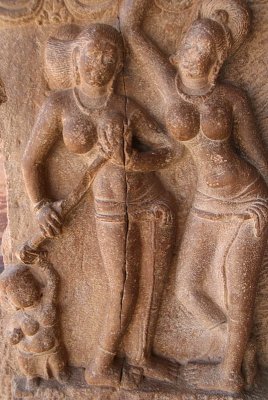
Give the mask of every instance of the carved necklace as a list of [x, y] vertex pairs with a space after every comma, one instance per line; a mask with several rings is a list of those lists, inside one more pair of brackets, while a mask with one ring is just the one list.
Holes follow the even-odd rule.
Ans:
[[108, 104], [112, 94], [113, 94], [112, 90], [110, 93], [100, 97], [100, 100], [102, 100], [101, 104], [85, 106], [82, 102], [79, 95], [77, 88], [74, 88], [73, 90], [73, 94], [76, 104], [81, 111], [85, 114], [90, 115], [92, 112], [92, 110], [101, 110], [105, 108]]
[[179, 96], [185, 101], [192, 104], [197, 105], [203, 103], [209, 98], [211, 94], [214, 90], [217, 83], [209, 84], [205, 88], [205, 93], [203, 94], [191, 94], [187, 93], [187, 88], [182, 82], [179, 76], [179, 74], [177, 74], [175, 80], [175, 82], [176, 90]]

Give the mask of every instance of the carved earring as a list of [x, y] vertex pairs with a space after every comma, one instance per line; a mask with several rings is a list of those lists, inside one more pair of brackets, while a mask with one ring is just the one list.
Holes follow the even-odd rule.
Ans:
[[75, 80], [76, 86], [79, 86], [81, 82], [79, 70], [77, 65], [76, 64], [75, 71]]

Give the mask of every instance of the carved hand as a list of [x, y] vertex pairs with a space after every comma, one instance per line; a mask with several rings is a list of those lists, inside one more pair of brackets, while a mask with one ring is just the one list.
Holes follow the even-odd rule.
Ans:
[[12, 332], [9, 333], [9, 338], [10, 342], [12, 345], [16, 345], [23, 339], [24, 335], [21, 329], [19, 328], [14, 328]]
[[260, 199], [259, 204], [255, 204], [250, 207], [247, 211], [245, 215], [246, 220], [247, 219], [252, 219], [254, 223], [254, 229], [256, 237], [260, 237], [263, 233], [266, 228], [267, 230], [268, 218], [268, 214], [267, 205], [262, 203]]
[[142, 22], [146, 9], [150, 6], [152, 0], [123, 0], [120, 9], [120, 23], [121, 27], [125, 30], [137, 28]]
[[131, 170], [131, 168], [133, 157], [137, 152], [136, 151], [133, 147], [132, 139], [133, 137], [133, 131], [131, 125], [125, 127], [124, 140], [124, 145], [125, 161], [125, 165], [127, 168], [127, 169]]
[[167, 225], [172, 223], [173, 217], [172, 212], [169, 207], [165, 204], [164, 203], [160, 203], [158, 204], [153, 206], [152, 211], [155, 218], [155, 219], [159, 220], [161, 225]]
[[124, 165], [124, 142], [123, 138], [124, 134], [124, 126], [116, 123], [111, 122], [109, 123], [103, 125], [105, 126], [100, 126], [98, 130], [98, 143], [101, 149], [107, 158], [111, 160], [120, 165]]
[[60, 216], [60, 202], [46, 202], [42, 207], [38, 209], [36, 214], [40, 229], [43, 234], [44, 238], [52, 238], [57, 235], [61, 233], [62, 220]]

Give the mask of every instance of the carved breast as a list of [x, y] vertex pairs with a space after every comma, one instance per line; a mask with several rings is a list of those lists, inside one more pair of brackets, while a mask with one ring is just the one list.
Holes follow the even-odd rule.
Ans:
[[209, 103], [211, 104], [206, 104], [202, 106], [200, 112], [201, 126], [203, 134], [208, 138], [212, 140], [221, 140], [228, 139], [232, 132], [232, 128], [233, 120], [231, 108], [225, 104], [215, 104]]
[[186, 103], [176, 103], [169, 108], [166, 115], [166, 123], [168, 130], [172, 135], [176, 139], [180, 141], [185, 141], [193, 139], [198, 133], [200, 128], [200, 120], [199, 113], [193, 105]]
[[215, 105], [212, 101], [209, 103], [205, 103], [199, 106], [184, 102], [180, 104], [178, 103], [170, 107], [166, 115], [166, 122], [168, 130], [174, 138], [180, 141], [188, 141], [196, 137], [200, 131], [200, 126], [203, 134], [208, 138], [212, 140], [223, 140], [229, 138], [232, 132], [232, 128], [233, 120], [231, 108], [226, 104], [222, 104], [216, 103]]
[[73, 153], [82, 154], [86, 153], [91, 150], [96, 141], [97, 137], [96, 127], [91, 120], [89, 116], [86, 116], [78, 112], [76, 115], [66, 116], [63, 121], [63, 136], [64, 142], [67, 148]]

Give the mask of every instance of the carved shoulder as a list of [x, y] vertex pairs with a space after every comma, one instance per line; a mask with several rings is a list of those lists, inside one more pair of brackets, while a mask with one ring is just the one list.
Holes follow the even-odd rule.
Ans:
[[243, 89], [228, 82], [221, 84], [221, 90], [225, 98], [229, 101], [233, 108], [233, 109], [237, 109], [241, 107], [248, 107], [250, 103], [249, 98], [247, 92]]
[[61, 91], [56, 91], [51, 93], [44, 103], [43, 110], [49, 113], [51, 113], [58, 116], [59, 117], [62, 113], [62, 111], [68, 102], [70, 98], [70, 91], [68, 90], [62, 91], [64, 90], [59, 90]]

